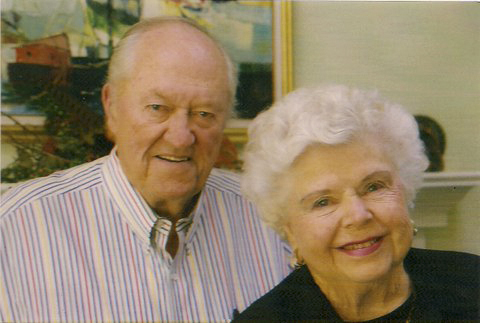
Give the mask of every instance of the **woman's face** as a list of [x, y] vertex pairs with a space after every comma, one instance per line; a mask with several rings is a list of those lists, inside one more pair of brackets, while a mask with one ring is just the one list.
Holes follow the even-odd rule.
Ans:
[[406, 205], [403, 186], [392, 164], [385, 156], [376, 140], [366, 140], [335, 146], [313, 145], [298, 157], [287, 172], [282, 182], [288, 194], [286, 211], [287, 217], [285, 228], [289, 240], [292, 246], [304, 260], [317, 281], [325, 281], [329, 283], [336, 281], [365, 283], [378, 281], [401, 268], [403, 260], [411, 245], [413, 232]]

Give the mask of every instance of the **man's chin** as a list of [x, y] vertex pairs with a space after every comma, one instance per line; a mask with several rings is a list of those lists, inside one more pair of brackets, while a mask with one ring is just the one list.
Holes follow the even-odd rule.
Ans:
[[192, 197], [198, 193], [201, 189], [204, 183], [199, 183], [199, 178], [195, 175], [185, 176], [185, 174], [182, 176], [175, 176], [167, 178], [158, 178], [154, 183], [150, 182], [150, 190], [159, 200], [172, 199], [188, 199]]

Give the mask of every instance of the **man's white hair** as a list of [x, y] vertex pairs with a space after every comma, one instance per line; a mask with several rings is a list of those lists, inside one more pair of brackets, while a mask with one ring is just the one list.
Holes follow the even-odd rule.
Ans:
[[329, 85], [310, 88], [302, 88], [290, 93], [267, 110], [258, 115], [251, 123], [248, 134], [249, 140], [244, 152], [244, 170], [242, 186], [245, 195], [255, 202], [259, 208], [264, 221], [276, 230], [284, 239], [283, 224], [285, 206], [281, 188], [277, 184], [282, 175], [299, 155], [309, 146], [314, 144], [337, 145], [350, 142], [357, 138], [372, 135], [377, 138], [387, 156], [392, 162], [404, 185], [407, 203], [411, 205], [422, 180], [422, 174], [429, 164], [425, 155], [423, 144], [419, 137], [418, 127], [414, 117], [400, 106], [382, 99], [376, 91], [366, 91], [339, 85]]
[[135, 57], [136, 44], [144, 33], [154, 30], [160, 29], [165, 26], [173, 24], [183, 24], [191, 27], [199, 31], [211, 39], [214, 44], [220, 51], [224, 57], [227, 68], [228, 81], [230, 100], [229, 109], [229, 113], [232, 113], [235, 102], [235, 98], [237, 85], [237, 70], [231, 58], [224, 47], [205, 29], [192, 20], [185, 18], [173, 16], [159, 16], [142, 20], [131, 27], [123, 36], [115, 48], [109, 63], [107, 78], [108, 83], [114, 84], [128, 78], [132, 68]]

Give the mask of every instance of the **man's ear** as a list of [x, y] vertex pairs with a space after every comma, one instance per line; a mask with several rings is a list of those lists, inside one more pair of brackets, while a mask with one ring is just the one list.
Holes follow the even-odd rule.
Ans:
[[111, 109], [112, 101], [112, 89], [110, 84], [106, 83], [102, 88], [101, 94], [101, 98], [104, 111], [105, 115], [107, 118], [111, 118], [112, 108]]
[[114, 133], [115, 135], [116, 115], [116, 110], [113, 106], [113, 99], [112, 86], [107, 82], [102, 88], [101, 94], [101, 98], [104, 111], [105, 119], [105, 134], [107, 138], [113, 142], [115, 142]]

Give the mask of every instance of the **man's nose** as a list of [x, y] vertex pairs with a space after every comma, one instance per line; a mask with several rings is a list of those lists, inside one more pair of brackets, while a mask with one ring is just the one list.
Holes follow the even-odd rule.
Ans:
[[344, 226], [348, 227], [353, 226], [357, 226], [362, 225], [368, 222], [373, 218], [373, 214], [364, 200], [360, 196], [356, 195], [352, 195], [347, 198], [349, 199], [345, 208], [345, 212], [344, 216], [342, 220]]
[[170, 116], [168, 122], [166, 131], [163, 136], [164, 140], [165, 140], [174, 147], [179, 148], [188, 147], [192, 145], [195, 141], [195, 137], [193, 133], [191, 128], [189, 115], [185, 113], [177, 113]]

